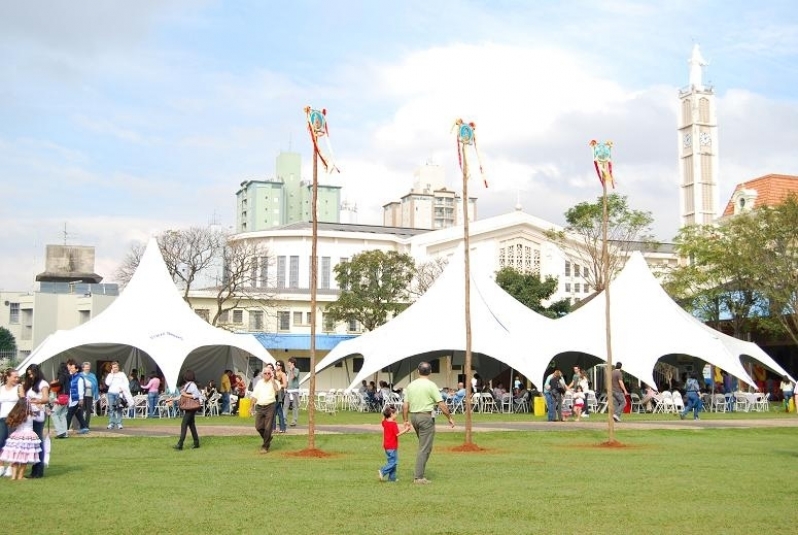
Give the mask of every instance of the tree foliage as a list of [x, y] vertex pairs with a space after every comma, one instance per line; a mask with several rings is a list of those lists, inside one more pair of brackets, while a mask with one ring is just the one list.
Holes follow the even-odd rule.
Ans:
[[[603, 198], [599, 197], [595, 203], [582, 202], [564, 212], [567, 224], [563, 231], [547, 231], [546, 236], [567, 251], [572, 251], [590, 271], [583, 278], [597, 291], [603, 290], [606, 284], [602, 267], [603, 221]], [[622, 269], [628, 256], [634, 248], [654, 249], [658, 245], [653, 238], [651, 227], [653, 218], [650, 212], [634, 210], [629, 207], [626, 196], [613, 193], [607, 196], [608, 208], [609, 274], [611, 279]]]
[[563, 316], [570, 311], [570, 303], [567, 298], [553, 303], [547, 307], [543, 303], [556, 293], [558, 286], [558, 278], [548, 276], [542, 281], [537, 273], [523, 273], [511, 267], [504, 267], [496, 273], [496, 281], [498, 285], [517, 300], [532, 310], [545, 316], [555, 318]]
[[0, 327], [0, 351], [15, 351], [17, 347], [16, 341], [14, 336], [8, 329], [4, 327]]
[[357, 320], [365, 329], [370, 331], [387, 322], [389, 314], [394, 315], [407, 307], [408, 289], [416, 272], [412, 257], [392, 251], [371, 250], [357, 254], [349, 261], [339, 263], [335, 268], [336, 280], [341, 291], [337, 300], [326, 307], [325, 312], [335, 321], [344, 321]]
[[671, 270], [664, 288], [687, 309], [714, 327], [719, 327], [720, 321], [727, 318], [731, 321], [735, 336], [739, 337], [750, 328], [760, 312], [768, 307], [757, 278], [757, 257], [761, 245], [746, 228], [754, 222], [748, 217], [738, 217], [719, 225], [696, 225], [683, 227], [675, 239], [675, 249], [679, 256], [690, 261]]
[[[247, 308], [258, 307], [265, 311], [271, 308], [274, 296], [265, 292], [260, 288], [255, 288], [253, 281], [253, 276], [257, 271], [271, 265], [272, 261], [267, 249], [258, 243], [247, 240], [231, 240], [222, 249], [222, 277], [212, 289], [215, 294], [216, 310], [210, 321], [211, 325], [218, 326], [223, 314], [240, 307], [244, 302]], [[263, 281], [266, 286], [269, 281]]]
[[778, 206], [759, 208], [755, 211], [738, 215], [714, 227], [699, 227], [683, 229], [677, 238], [678, 251], [690, 260], [690, 265], [676, 270], [668, 287], [673, 294], [700, 303], [710, 303], [710, 313], [704, 312], [707, 319], [717, 319], [722, 315], [731, 317], [736, 336], [740, 336], [756, 322], [762, 327], [784, 332], [798, 345], [798, 240], [795, 235], [798, 224], [798, 198], [791, 196]]

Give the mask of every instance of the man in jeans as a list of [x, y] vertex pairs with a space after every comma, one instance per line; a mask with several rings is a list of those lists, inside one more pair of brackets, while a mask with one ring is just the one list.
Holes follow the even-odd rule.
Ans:
[[80, 426], [79, 434], [85, 434], [89, 432], [84, 416], [83, 405], [84, 407], [84, 395], [86, 387], [86, 382], [78, 370], [77, 362], [73, 359], [67, 360], [67, 368], [70, 375], [69, 394], [69, 398], [67, 414], [67, 429], [70, 427], [73, 416], [77, 418]]
[[626, 397], [628, 394], [623, 380], [622, 371], [622, 362], [617, 362], [611, 376], [612, 383], [614, 407], [613, 410], [613, 419], [617, 422], [621, 422], [621, 415], [626, 405]]
[[431, 366], [428, 362], [421, 362], [417, 369], [419, 377], [408, 385], [405, 390], [405, 397], [403, 405], [403, 420], [405, 429], [409, 429], [412, 424], [419, 440], [419, 444], [414, 473], [414, 484], [426, 484], [430, 482], [425, 477], [425, 467], [433, 446], [435, 431], [435, 423], [433, 415], [436, 405], [448, 419], [450, 426], [454, 427], [453, 418], [441, 395], [440, 390], [434, 382], [430, 380]]

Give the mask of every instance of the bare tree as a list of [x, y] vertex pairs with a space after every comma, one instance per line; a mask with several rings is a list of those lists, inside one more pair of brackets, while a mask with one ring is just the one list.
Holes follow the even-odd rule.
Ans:
[[442, 257], [439, 257], [417, 264], [414, 279], [408, 291], [409, 296], [414, 299], [420, 298], [434, 283], [444, 270], [448, 264], [448, 258]]
[[145, 249], [144, 244], [137, 242], [133, 242], [129, 251], [115, 273], [115, 278], [123, 288], [130, 282], [139, 264]]
[[[211, 227], [193, 227], [183, 230], [168, 230], [156, 237], [163, 259], [171, 277], [181, 290], [185, 301], [190, 304], [188, 296], [198, 276], [209, 270], [219, 258], [227, 239], [225, 234], [221, 230]], [[117, 277], [124, 285], [129, 282], [138, 266], [145, 247], [142, 243], [132, 244], [130, 251], [117, 272]]]
[[[221, 282], [215, 288], [216, 311], [211, 321], [212, 325], [224, 327], [224, 324], [219, 325], [221, 318], [229, 311], [241, 307], [242, 303], [249, 307], [255, 306], [268, 311], [273, 300], [274, 296], [264, 291], [269, 282], [260, 274], [270, 272], [268, 268], [272, 263], [272, 259], [265, 247], [253, 242], [242, 240], [231, 240], [223, 249], [222, 257], [223, 263], [223, 270]], [[259, 279], [261, 283], [259, 288], [256, 283]]]

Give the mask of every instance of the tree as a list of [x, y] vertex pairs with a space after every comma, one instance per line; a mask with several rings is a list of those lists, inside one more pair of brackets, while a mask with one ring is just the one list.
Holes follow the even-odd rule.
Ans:
[[370, 250], [357, 254], [350, 261], [339, 263], [335, 268], [336, 278], [340, 291], [338, 299], [326, 307], [326, 313], [335, 321], [344, 321], [357, 320], [366, 330], [370, 331], [387, 322], [389, 314], [397, 314], [407, 307], [408, 289], [415, 274], [415, 265], [411, 256], [393, 251]]
[[408, 292], [412, 297], [416, 299], [422, 296], [434, 283], [444, 270], [448, 264], [448, 259], [443, 257], [438, 257], [434, 259], [420, 263], [416, 267], [414, 280]]
[[[165, 231], [156, 238], [167, 269], [175, 282], [182, 291], [184, 300], [189, 303], [188, 296], [197, 277], [206, 272], [214, 266], [227, 240], [225, 233], [218, 228], [210, 227], [191, 227], [187, 229]], [[138, 265], [145, 248], [142, 244], [134, 244], [116, 274], [116, 278], [124, 285], [128, 283]]]
[[[602, 242], [603, 200], [600, 196], [596, 203], [582, 202], [564, 212], [567, 224], [563, 231], [548, 230], [545, 235], [565, 250], [573, 250], [584, 266], [591, 268], [583, 278], [597, 291], [604, 290], [606, 283], [602, 266]], [[647, 249], [654, 249], [657, 245], [653, 238], [651, 227], [653, 220], [652, 213], [630, 209], [626, 196], [613, 193], [607, 196], [608, 208], [609, 273], [611, 278], [622, 269], [631, 251], [642, 246]]]
[[680, 257], [689, 259], [688, 263], [676, 267], [670, 271], [665, 287], [666, 291], [687, 309], [715, 328], [719, 328], [721, 319], [729, 318], [736, 338], [751, 328], [756, 316], [768, 306], [758, 281], [757, 266], [761, 243], [746, 228], [755, 224], [749, 216], [735, 218], [720, 225], [693, 225], [682, 228], [675, 239], [676, 251]]
[[[217, 326], [223, 314], [240, 306], [242, 302], [246, 302], [246, 307], [259, 306], [266, 311], [272, 302], [273, 296], [256, 290], [253, 283], [253, 273], [257, 273], [258, 269], [265, 270], [271, 263], [271, 259], [265, 247], [248, 240], [229, 241], [222, 249], [222, 273], [221, 282], [214, 287], [217, 308], [211, 320], [212, 325]], [[265, 286], [268, 281], [263, 281]]]
[[541, 303], [556, 293], [558, 286], [558, 278], [548, 276], [542, 281], [537, 273], [523, 273], [511, 267], [504, 267], [496, 273], [496, 281], [498, 285], [517, 300], [532, 310], [545, 316], [553, 318], [562, 317], [570, 311], [570, 303], [567, 298], [553, 303], [547, 307]]
[[8, 329], [4, 327], [0, 327], [0, 352], [7, 351], [16, 351], [17, 347], [16, 341], [14, 336]]

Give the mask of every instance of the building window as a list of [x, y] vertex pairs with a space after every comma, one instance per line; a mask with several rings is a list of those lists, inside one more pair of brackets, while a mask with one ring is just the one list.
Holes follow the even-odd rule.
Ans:
[[293, 321], [294, 325], [302, 325], [303, 323], [302, 319], [303, 315], [303, 313], [298, 311], [294, 311], [296, 312], [293, 312]]
[[277, 268], [276, 287], [279, 289], [284, 289], [286, 286], [286, 256], [277, 256]]
[[19, 324], [20, 310], [20, 303], [10, 303], [9, 316], [9, 324]]
[[291, 256], [289, 260], [289, 288], [299, 288], [299, 256]]
[[233, 310], [233, 319], [232, 323], [235, 324], [242, 324], [243, 322], [243, 310]]
[[312, 321], [311, 314], [311, 312], [306, 312], [306, 320], [305, 324], [307, 325], [311, 325]]
[[350, 319], [348, 322], [347, 329], [350, 332], [359, 332], [359, 325], [358, 321], [354, 319]]
[[321, 289], [330, 289], [331, 281], [331, 257], [321, 257]]
[[290, 312], [286, 311], [278, 311], [278, 330], [283, 331], [290, 331]]
[[229, 310], [225, 310], [220, 313], [219, 318], [219, 323], [224, 324], [230, 323], [229, 322]]
[[79, 317], [79, 324], [83, 324], [89, 321], [91, 317], [91, 312], [87, 310], [80, 310], [78, 311]]
[[579, 283], [574, 283], [574, 293], [580, 293], [581, 288], [581, 284]]
[[565, 283], [564, 288], [564, 290], [566, 293], [570, 293], [571, 291], [571, 283]]
[[590, 288], [589, 284], [585, 283], [583, 286], [583, 292], [586, 293], [590, 293]]
[[209, 322], [209, 309], [195, 309], [195, 313], [206, 322]]
[[524, 238], [519, 237], [514, 239], [501, 242], [499, 249], [499, 268], [508, 267], [512, 268], [521, 273], [539, 273], [540, 263], [540, 253], [537, 244]]
[[571, 276], [571, 263], [568, 261], [566, 261], [565, 264], [565, 271], [564, 275], [567, 277]]
[[335, 325], [332, 316], [328, 315], [329, 314], [324, 314], [323, 317], [323, 330], [326, 332], [331, 332], [335, 330]]
[[575, 277], [579, 277], [580, 275], [580, 267], [578, 264], [574, 264], [573, 267], [573, 273]]
[[259, 258], [260, 268], [260, 287], [268, 287], [268, 280], [269, 272], [268, 274], [269, 261], [268, 257], [263, 256]]
[[249, 331], [262, 331], [264, 326], [263, 323], [263, 311], [255, 311], [251, 310], [248, 312], [249, 324]]

